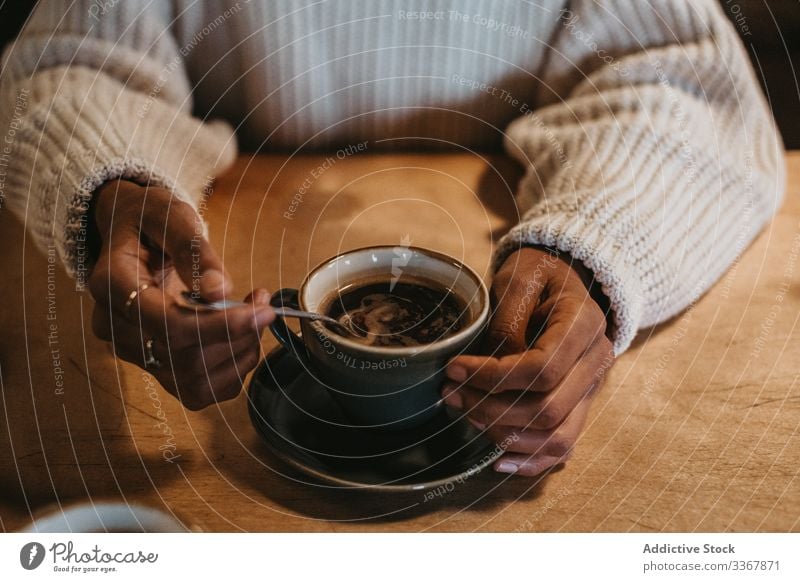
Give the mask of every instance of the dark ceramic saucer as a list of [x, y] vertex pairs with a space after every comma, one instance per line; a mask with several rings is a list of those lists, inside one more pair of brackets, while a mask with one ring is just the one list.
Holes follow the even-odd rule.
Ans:
[[423, 490], [468, 477], [490, 465], [500, 456], [501, 450], [469, 423], [444, 407], [441, 413], [417, 428], [392, 432], [350, 426], [346, 418], [326, 388], [315, 380], [285, 348], [278, 348], [270, 353], [255, 371], [249, 386], [249, 413], [256, 430], [271, 450], [288, 464], [322, 481], [345, 487], [393, 491]]

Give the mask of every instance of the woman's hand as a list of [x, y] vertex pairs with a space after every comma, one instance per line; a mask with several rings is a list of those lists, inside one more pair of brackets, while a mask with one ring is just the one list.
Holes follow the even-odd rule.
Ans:
[[248, 296], [249, 305], [218, 312], [192, 312], [178, 307], [176, 301], [180, 292], [187, 289], [207, 300], [219, 300], [231, 292], [231, 283], [218, 257], [204, 236], [203, 222], [193, 208], [160, 188], [145, 188], [128, 181], [113, 181], [99, 188], [93, 201], [93, 215], [101, 243], [98, 258], [89, 279], [89, 288], [96, 302], [92, 320], [94, 333], [103, 340], [112, 342], [116, 354], [121, 358], [145, 368], [189, 409], [198, 410], [213, 403], [233, 398], [239, 393], [245, 375], [258, 363], [260, 355], [260, 333], [274, 318], [267, 291], [259, 288]]
[[495, 307], [488, 334], [489, 356], [458, 356], [450, 362], [447, 369], [448, 381], [443, 390], [446, 404], [459, 410], [496, 442], [507, 444], [506, 453], [494, 464], [497, 471], [532, 476], [567, 460], [585, 423], [592, 393], [602, 382], [606, 372], [613, 362], [612, 344], [605, 336], [606, 320], [603, 310], [590, 294], [591, 276], [582, 267], [538, 248], [525, 248], [516, 252], [507, 259], [497, 273], [492, 288], [492, 299]]

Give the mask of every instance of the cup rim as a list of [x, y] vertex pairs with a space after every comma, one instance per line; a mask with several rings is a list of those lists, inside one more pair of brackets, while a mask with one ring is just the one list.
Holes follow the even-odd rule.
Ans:
[[[396, 347], [371, 347], [330, 332], [318, 321], [310, 322], [311, 325], [324, 329], [328, 338], [348, 348], [376, 355], [409, 356], [428, 350], [446, 350], [472, 336], [485, 324], [490, 309], [488, 289], [480, 276], [471, 267], [447, 254], [417, 246], [410, 245], [404, 248], [424, 254], [435, 259], [453, 264], [465, 272], [477, 285], [483, 305], [481, 311], [470, 325], [451, 336], [442, 340], [416, 346]], [[307, 285], [312, 276], [324, 267], [337, 261], [348, 255], [364, 251], [394, 249], [398, 245], [371, 245], [345, 251], [325, 260], [309, 271], [303, 280], [298, 290], [298, 299], [301, 309], [307, 309], [304, 299], [304, 293]]]

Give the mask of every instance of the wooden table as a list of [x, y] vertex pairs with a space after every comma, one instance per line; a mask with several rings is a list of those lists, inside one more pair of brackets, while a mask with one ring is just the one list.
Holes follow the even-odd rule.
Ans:
[[[396, 496], [337, 490], [308, 484], [265, 450], [248, 419], [244, 397], [198, 413], [187, 412], [136, 367], [115, 360], [108, 346], [91, 336], [91, 296], [74, 292], [74, 284], [25, 238], [22, 225], [7, 212], [0, 215], [0, 250], [3, 268], [0, 357], [3, 395], [0, 437], [0, 529], [8, 531], [24, 526], [33, 511], [86, 498], [136, 501], [167, 508], [188, 522], [206, 530], [315, 531], [390, 530], [491, 531], [800, 531], [800, 327], [800, 198], [800, 154], [789, 154], [789, 194], [780, 214], [729, 274], [689, 311], [656, 329], [643, 330], [634, 346], [618, 360], [597, 400], [573, 462], [543, 479], [514, 478], [485, 472], [431, 502], [420, 493]], [[220, 181], [206, 211], [212, 237], [242, 293], [253, 286], [296, 286], [312, 265], [341, 251], [369, 244], [397, 244], [407, 235], [413, 244], [441, 250], [462, 259], [487, 277], [492, 243], [516, 220], [513, 193], [518, 171], [505, 159], [460, 155], [331, 156], [288, 158], [277, 156], [244, 158]], [[301, 199], [291, 198], [301, 184], [306, 190]], [[271, 337], [264, 337], [265, 350], [275, 345]]]

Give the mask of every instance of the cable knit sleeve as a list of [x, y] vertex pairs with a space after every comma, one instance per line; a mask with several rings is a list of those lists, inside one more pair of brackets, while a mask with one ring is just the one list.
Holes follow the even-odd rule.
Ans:
[[541, 107], [511, 123], [506, 134], [506, 149], [527, 168], [518, 195], [524, 218], [499, 244], [495, 266], [521, 245], [538, 244], [559, 248], [591, 269], [611, 303], [615, 352], [624, 352], [638, 329], [663, 321], [689, 306], [723, 274], [775, 213], [784, 191], [783, 148], [744, 49], [731, 25], [713, 0], [578, 1], [552, 17], [559, 22], [541, 84]]
[[4, 53], [0, 90], [0, 130], [6, 135], [0, 153], [3, 157], [2, 201], [23, 220], [38, 246], [54, 245], [69, 274], [80, 279], [90, 267], [85, 241], [86, 213], [93, 190], [107, 180], [122, 178], [169, 188], [176, 197], [197, 206], [205, 186], [215, 173], [234, 161], [236, 147], [230, 127], [221, 123], [203, 123], [191, 116], [191, 88], [183, 67], [182, 50], [169, 33], [169, 3], [140, 0], [108, 3], [80, 0], [69, 5], [54, 1], [40, 1], [19, 37]]

